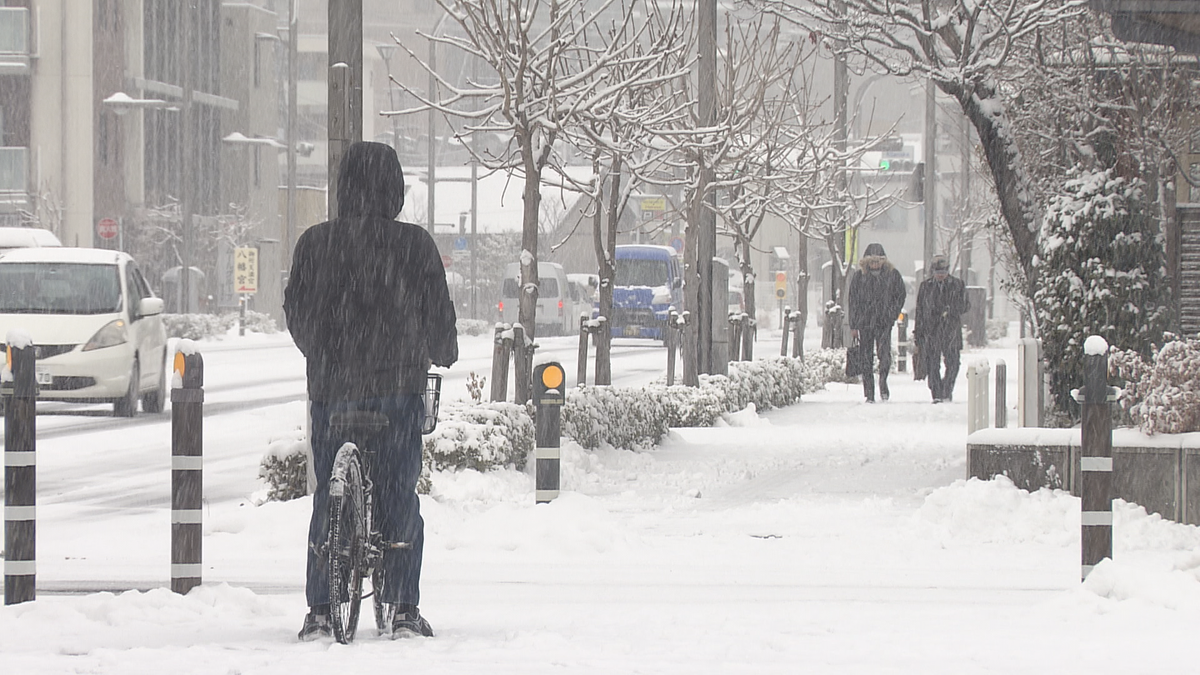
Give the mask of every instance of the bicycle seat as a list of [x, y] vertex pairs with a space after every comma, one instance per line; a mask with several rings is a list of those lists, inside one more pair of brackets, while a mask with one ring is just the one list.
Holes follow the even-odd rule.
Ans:
[[329, 420], [330, 427], [335, 436], [358, 443], [372, 438], [382, 430], [389, 426], [389, 421], [386, 415], [380, 412], [361, 410], [353, 410], [333, 413]]

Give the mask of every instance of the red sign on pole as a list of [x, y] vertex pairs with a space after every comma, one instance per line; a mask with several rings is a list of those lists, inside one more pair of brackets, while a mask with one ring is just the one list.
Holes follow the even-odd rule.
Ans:
[[117, 236], [119, 229], [119, 224], [115, 219], [109, 218], [104, 218], [97, 221], [96, 229], [98, 236], [104, 239], [111, 239]]
[[449, 268], [452, 263], [452, 259], [450, 255], [442, 255], [441, 258], [444, 268]]

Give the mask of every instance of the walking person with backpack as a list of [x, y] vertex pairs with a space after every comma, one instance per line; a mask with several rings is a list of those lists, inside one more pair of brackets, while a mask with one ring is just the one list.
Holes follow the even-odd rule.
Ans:
[[848, 354], [848, 358], [856, 361], [860, 365], [865, 399], [868, 403], [875, 403], [874, 361], [877, 355], [879, 392], [882, 401], [887, 401], [890, 396], [887, 380], [892, 361], [891, 348], [891, 332], [906, 299], [906, 289], [901, 273], [889, 262], [881, 243], [871, 243], [865, 250], [858, 269], [851, 279], [848, 294], [848, 320], [852, 338], [855, 343], [850, 349], [857, 350], [856, 354]]
[[416, 488], [422, 465], [423, 394], [430, 364], [448, 367], [458, 359], [456, 317], [436, 243], [424, 228], [395, 220], [404, 205], [404, 176], [395, 151], [384, 143], [356, 142], [346, 150], [337, 178], [338, 217], [310, 228], [298, 238], [284, 302], [288, 330], [306, 359], [308, 396], [311, 402], [311, 448], [316, 481], [308, 540], [306, 595], [310, 609], [298, 637], [307, 641], [331, 635], [328, 570], [319, 552], [324, 544], [329, 482], [340, 441], [329, 427], [332, 414], [348, 410], [370, 410], [387, 416], [388, 427], [376, 442], [375, 473], [386, 478], [375, 483], [377, 527], [386, 542], [404, 542], [410, 546], [386, 550], [383, 557], [384, 601], [395, 608], [390, 637], [434, 635], [431, 626], [418, 609], [424, 530]]
[[962, 347], [962, 317], [970, 308], [963, 281], [949, 274], [949, 262], [945, 255], [936, 255], [930, 265], [931, 277], [924, 280], [918, 290], [914, 335], [924, 367], [927, 381], [934, 404], [952, 400], [954, 386], [960, 366], [960, 355]]

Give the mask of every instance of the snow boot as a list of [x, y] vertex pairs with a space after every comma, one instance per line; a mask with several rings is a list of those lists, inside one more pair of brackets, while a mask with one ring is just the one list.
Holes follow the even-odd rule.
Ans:
[[428, 621], [420, 615], [419, 609], [414, 605], [402, 605], [397, 605], [392, 625], [392, 632], [391, 639], [411, 637], [433, 637], [434, 633]]

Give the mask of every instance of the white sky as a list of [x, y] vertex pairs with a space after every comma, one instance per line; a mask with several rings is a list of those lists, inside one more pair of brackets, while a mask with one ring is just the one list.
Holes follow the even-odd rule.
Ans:
[[[273, 443], [293, 443], [303, 427], [303, 363], [285, 334], [198, 343], [206, 364], [204, 585], [186, 597], [169, 593], [169, 414], [153, 422], [47, 413], [38, 417], [38, 600], [0, 609], [0, 672], [18, 674], [115, 673], [321, 674], [341, 672], [480, 673], [947, 673], [1181, 673], [1196, 669], [1195, 628], [1200, 620], [1200, 532], [1117, 503], [1114, 558], [1080, 585], [1079, 500], [1061, 492], [1024, 493], [1004, 481], [965, 483], [965, 384], [955, 403], [932, 406], [925, 385], [899, 373], [892, 376], [892, 402], [867, 406], [858, 386], [834, 385], [785, 410], [737, 413], [719, 428], [674, 430], [653, 452], [585, 451], [568, 442], [563, 451], [563, 496], [550, 505], [534, 506], [532, 475], [513, 471], [435, 475], [434, 494], [421, 500], [427, 526], [422, 608], [439, 636], [394, 642], [376, 638], [368, 615], [353, 646], [294, 640], [304, 612], [303, 567], [309, 499], [255, 506], [257, 462]], [[619, 342], [619, 383], [642, 383], [662, 372], [663, 352], [635, 342]], [[464, 398], [467, 372], [487, 373], [490, 338], [463, 338], [463, 363], [449, 372], [446, 394]], [[548, 338], [541, 353], [575, 371], [572, 338]], [[964, 364], [979, 355], [1016, 364], [1015, 338], [1001, 348], [964, 354]], [[777, 352], [777, 335], [759, 343], [760, 355]]]

